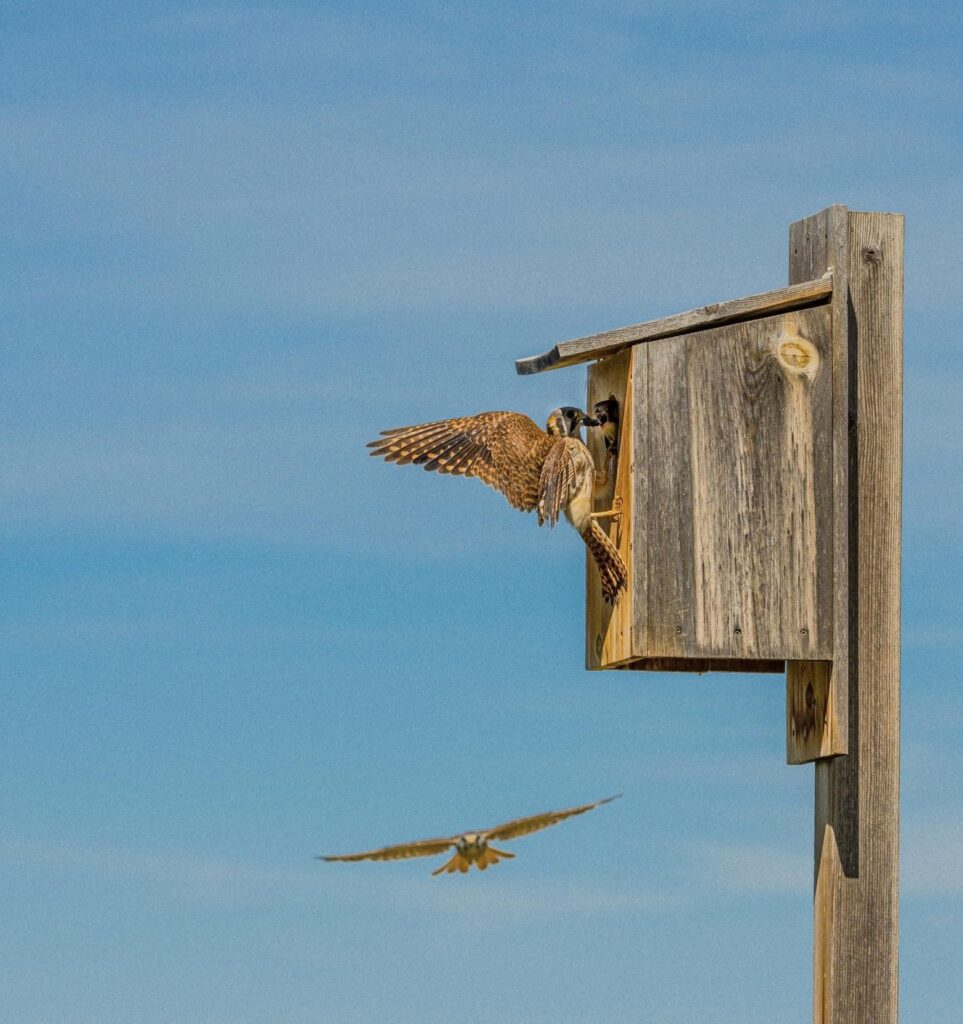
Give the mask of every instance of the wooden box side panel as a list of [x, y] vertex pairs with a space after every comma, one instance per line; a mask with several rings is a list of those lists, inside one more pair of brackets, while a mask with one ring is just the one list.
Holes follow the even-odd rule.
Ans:
[[[619, 404], [620, 420], [618, 460], [608, 466], [607, 482], [597, 490], [594, 505], [596, 512], [607, 511], [617, 505], [621, 513], [620, 519], [605, 518], [597, 521], [618, 549], [628, 569], [629, 579], [626, 591], [614, 607], [603, 601], [598, 573], [591, 555], [587, 553], [586, 590], [586, 666], [589, 670], [614, 667], [632, 657], [631, 627], [633, 620], [634, 595], [632, 546], [634, 454], [633, 438], [634, 390], [629, 383], [633, 375], [634, 349], [625, 350], [590, 365], [588, 376], [587, 410], [591, 416], [595, 403], [614, 396]], [[600, 430], [590, 429], [586, 431], [586, 440], [597, 467], [605, 465], [604, 441]]]
[[646, 359], [646, 424], [636, 423], [636, 480], [632, 538], [635, 549], [634, 640], [635, 658], [820, 659], [832, 657], [832, 507], [830, 311], [824, 305], [638, 346], [635, 357]]
[[[850, 363], [855, 353], [850, 344], [850, 295], [849, 212], [838, 204], [789, 226], [789, 283], [807, 280], [810, 275], [831, 273], [834, 283], [831, 298], [832, 332], [832, 414], [833, 512], [832, 534], [833, 552], [833, 662], [790, 661], [787, 665], [787, 761], [796, 764], [847, 752], [849, 743], [850, 607], [850, 579], [854, 571], [850, 541], [857, 533], [856, 524], [850, 521], [856, 509], [850, 498], [850, 476], [854, 469], [852, 424], [856, 406]], [[799, 715], [810, 718], [815, 707], [815, 732], [807, 731]]]

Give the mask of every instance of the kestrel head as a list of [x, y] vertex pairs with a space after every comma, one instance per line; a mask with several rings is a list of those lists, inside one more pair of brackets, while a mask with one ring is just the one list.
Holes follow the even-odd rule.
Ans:
[[477, 833], [467, 833], [458, 837], [455, 845], [458, 852], [463, 853], [480, 848], [484, 845], [484, 838]]
[[564, 406], [555, 410], [549, 415], [546, 430], [549, 435], [557, 437], [579, 437], [580, 426], [599, 426], [598, 421], [590, 417], [579, 408], [568, 406]]

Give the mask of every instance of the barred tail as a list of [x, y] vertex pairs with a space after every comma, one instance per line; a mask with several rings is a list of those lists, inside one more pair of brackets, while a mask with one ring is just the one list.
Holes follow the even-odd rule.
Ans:
[[616, 547], [595, 520], [590, 520], [590, 524], [581, 534], [594, 559], [600, 574], [603, 598], [608, 602], [614, 604], [627, 584], [627, 569]]

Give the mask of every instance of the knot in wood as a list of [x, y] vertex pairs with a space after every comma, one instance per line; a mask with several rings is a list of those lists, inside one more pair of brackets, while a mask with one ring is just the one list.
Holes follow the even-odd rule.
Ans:
[[875, 245], [870, 245], [863, 248], [863, 257], [866, 262], [874, 264], [882, 263], [883, 255], [881, 248]]
[[811, 379], [815, 375], [819, 362], [819, 353], [815, 346], [803, 337], [796, 335], [784, 335], [780, 340], [777, 347], [778, 360], [784, 369], [794, 374], [801, 374]]

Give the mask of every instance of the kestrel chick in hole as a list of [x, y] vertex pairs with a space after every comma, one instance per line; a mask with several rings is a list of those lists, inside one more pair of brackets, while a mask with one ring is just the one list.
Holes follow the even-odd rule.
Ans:
[[603, 435], [605, 456], [602, 478], [599, 483], [604, 485], [608, 480], [611, 465], [615, 462], [618, 453], [619, 431], [619, 405], [614, 395], [610, 395], [608, 399], [597, 402], [593, 408], [593, 414], [601, 429]]

